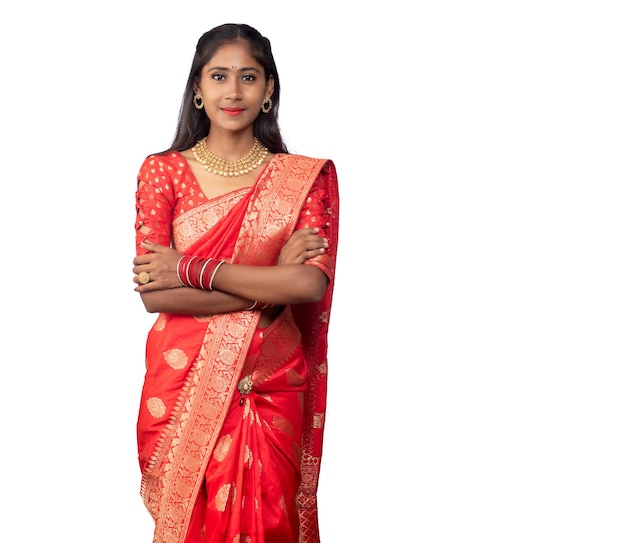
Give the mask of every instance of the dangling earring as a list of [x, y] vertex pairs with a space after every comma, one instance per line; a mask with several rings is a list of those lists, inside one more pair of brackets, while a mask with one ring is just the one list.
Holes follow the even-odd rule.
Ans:
[[269, 113], [272, 107], [272, 102], [271, 98], [267, 97], [262, 103], [261, 107], [261, 111], [264, 113]]
[[199, 93], [196, 93], [193, 98], [193, 102], [195, 107], [200, 110], [201, 109], [203, 109], [204, 105], [202, 97]]

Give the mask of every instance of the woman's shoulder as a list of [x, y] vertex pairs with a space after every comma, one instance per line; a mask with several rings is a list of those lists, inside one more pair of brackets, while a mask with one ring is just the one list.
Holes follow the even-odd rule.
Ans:
[[188, 175], [188, 166], [182, 155], [177, 151], [173, 151], [169, 150], [148, 155], [144, 159], [137, 176], [137, 181], [153, 187], [163, 194], [171, 198], [175, 198], [175, 188], [179, 183], [180, 180]]
[[143, 165], [153, 165], [157, 164], [168, 165], [173, 165], [180, 162], [184, 160], [181, 153], [177, 151], [173, 150], [168, 150], [152, 153], [145, 157], [143, 161]]
[[171, 150], [151, 154], [145, 157], [140, 168], [140, 175], [150, 176], [148, 174], [167, 175], [175, 172], [179, 174], [188, 167], [184, 158], [180, 152]]

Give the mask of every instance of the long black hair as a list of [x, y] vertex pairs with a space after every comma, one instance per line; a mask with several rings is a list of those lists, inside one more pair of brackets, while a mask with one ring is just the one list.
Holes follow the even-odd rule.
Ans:
[[182, 101], [174, 140], [169, 150], [181, 151], [191, 147], [208, 134], [210, 126], [210, 121], [203, 108], [199, 110], [193, 105], [194, 87], [200, 80], [202, 69], [222, 45], [236, 41], [246, 42], [250, 54], [264, 69], [266, 83], [272, 75], [274, 82], [274, 88], [272, 96], [272, 107], [269, 113], [260, 113], [254, 121], [254, 135], [271, 153], [287, 153], [288, 150], [281, 134], [278, 123], [278, 111], [280, 100], [280, 82], [269, 40], [252, 27], [245, 24], [222, 24], [203, 34], [198, 41]]

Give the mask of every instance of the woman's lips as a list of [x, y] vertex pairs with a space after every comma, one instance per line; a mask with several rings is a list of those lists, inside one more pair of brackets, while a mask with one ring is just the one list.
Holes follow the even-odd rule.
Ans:
[[239, 114], [244, 111], [244, 109], [238, 108], [222, 108], [222, 111], [226, 114], [231, 116], [235, 116]]

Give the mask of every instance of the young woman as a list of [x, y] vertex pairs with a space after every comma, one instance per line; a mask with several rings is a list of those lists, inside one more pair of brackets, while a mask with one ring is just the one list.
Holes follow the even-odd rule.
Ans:
[[339, 203], [336, 171], [333, 162], [288, 153], [277, 123], [281, 87], [269, 40], [246, 24], [225, 24], [211, 30], [198, 39], [172, 148], [146, 158], [138, 174], [136, 238], [137, 250], [132, 273], [146, 310], [159, 314], [147, 337], [146, 372], [138, 421], [138, 443], [143, 499], [155, 522], [154, 542], [162, 543], [263, 543], [318, 542], [317, 491], [326, 405], [327, 339], [337, 248]]

